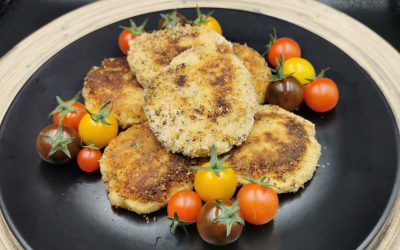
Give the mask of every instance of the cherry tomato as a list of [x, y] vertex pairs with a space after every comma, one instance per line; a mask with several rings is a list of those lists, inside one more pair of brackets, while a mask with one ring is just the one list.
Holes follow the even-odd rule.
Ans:
[[242, 232], [244, 223], [242, 216], [237, 203], [238, 202], [234, 203], [230, 200], [209, 200], [201, 209], [199, 215], [197, 219], [197, 227], [200, 237], [208, 243], [215, 245], [226, 245], [231, 243], [237, 240], [240, 236]]
[[339, 91], [337, 86], [334, 81], [328, 78], [318, 78], [314, 80], [307, 85], [304, 90], [304, 99], [307, 106], [311, 109], [316, 112], [326, 112], [333, 109], [337, 105], [339, 98]]
[[303, 86], [293, 77], [287, 77], [281, 80], [273, 82], [268, 85], [266, 97], [267, 101], [271, 104], [277, 105], [289, 111], [293, 111], [300, 106], [303, 100]]
[[100, 165], [99, 160], [101, 159], [102, 155], [101, 151], [95, 148], [84, 148], [79, 151], [77, 158], [77, 161], [79, 168], [85, 172], [90, 173], [95, 171], [98, 170]]
[[226, 156], [222, 159], [218, 161], [216, 148], [214, 145], [211, 150], [211, 157], [210, 162], [208, 162], [199, 167], [192, 167], [197, 170], [195, 175], [194, 186], [195, 190], [203, 201], [208, 202], [206, 201], [217, 199], [230, 199], [236, 191], [237, 183], [237, 179], [235, 171], [229, 166], [223, 162], [230, 156]]
[[292, 76], [298, 80], [303, 85], [309, 82], [315, 75], [315, 70], [311, 63], [307, 60], [303, 58], [291, 58], [283, 62], [283, 74], [288, 75], [293, 74], [290, 76]]
[[210, 12], [207, 14], [202, 14], [200, 8], [197, 8], [197, 16], [198, 16], [193, 23], [193, 24], [197, 26], [211, 29], [215, 31], [220, 34], [222, 34], [222, 29], [219, 23], [215, 18], [211, 16], [212, 12]]
[[276, 214], [279, 206], [279, 201], [278, 196], [275, 190], [270, 186], [262, 180], [260, 184], [254, 183], [250, 183], [243, 186], [239, 191], [237, 195], [237, 199], [239, 203], [241, 213], [245, 221], [255, 225], [260, 225], [265, 224], [272, 220]]
[[132, 39], [133, 40], [145, 32], [144, 28], [148, 20], [147, 19], [139, 26], [137, 26], [133, 20], [130, 20], [130, 27], [122, 26], [120, 27], [124, 29], [121, 31], [118, 39], [118, 43], [121, 51], [126, 55], [128, 54], [129, 48], [129, 43]]
[[298, 43], [294, 40], [290, 38], [286, 37], [284, 37], [277, 39], [276, 31], [274, 28], [274, 33], [271, 37], [270, 41], [268, 45], [268, 60], [270, 64], [274, 67], [278, 66], [277, 62], [281, 61], [281, 56], [285, 60], [296, 57], [301, 57], [301, 49]]
[[185, 16], [175, 10], [173, 12], [165, 14], [161, 14], [161, 18], [162, 17], [159, 22], [158, 29], [161, 29], [172, 28], [178, 25], [184, 26], [188, 22]]
[[37, 137], [36, 144], [36, 148], [39, 155], [42, 159], [50, 163], [55, 164], [61, 164], [69, 162], [73, 158], [77, 155], [80, 149], [80, 142], [78, 133], [73, 129], [68, 126], [52, 124], [42, 129]]
[[58, 125], [60, 121], [60, 119], [63, 115], [62, 123], [63, 125], [67, 125], [76, 130], [78, 130], [79, 123], [83, 116], [87, 113], [84, 105], [81, 103], [77, 101], [79, 97], [80, 93], [79, 91], [70, 101], [66, 101], [64, 102], [61, 98], [57, 96], [56, 99], [57, 99], [58, 105], [51, 113], [52, 116], [53, 114], [53, 123]]
[[81, 121], [78, 128], [79, 134], [84, 144], [89, 145], [94, 144], [96, 147], [101, 148], [107, 145], [109, 141], [117, 136], [118, 132], [118, 125], [116, 117], [111, 113], [106, 113], [106, 111], [111, 102], [107, 102], [100, 110], [93, 110], [89, 113], [84, 116]]
[[184, 226], [185, 224], [192, 223], [196, 221], [199, 213], [202, 206], [202, 203], [198, 194], [190, 190], [181, 190], [173, 195], [168, 203], [167, 207], [167, 211], [169, 218], [173, 220], [171, 227], [171, 231], [173, 234], [177, 226]]

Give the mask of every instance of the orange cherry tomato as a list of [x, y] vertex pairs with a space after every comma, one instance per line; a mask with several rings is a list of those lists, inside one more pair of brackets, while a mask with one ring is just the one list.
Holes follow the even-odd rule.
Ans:
[[316, 112], [326, 112], [333, 109], [337, 105], [339, 98], [339, 91], [337, 86], [335, 82], [328, 78], [319, 78], [314, 80], [307, 85], [304, 90], [304, 100], [307, 106], [311, 109]]
[[260, 225], [265, 224], [272, 220], [277, 212], [279, 205], [279, 200], [277, 194], [273, 188], [269, 186], [265, 187], [261, 185], [253, 183], [250, 183], [243, 186], [239, 191], [237, 195], [237, 199], [239, 203], [240, 210], [243, 217], [246, 222], [256, 225]]

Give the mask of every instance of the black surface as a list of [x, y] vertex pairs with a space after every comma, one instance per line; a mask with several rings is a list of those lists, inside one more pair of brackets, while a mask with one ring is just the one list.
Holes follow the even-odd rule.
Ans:
[[[369, 76], [349, 57], [327, 41], [299, 27], [274, 18], [245, 12], [217, 9], [215, 14], [224, 29], [225, 36], [230, 40], [244, 42], [261, 52], [272, 28], [276, 27], [280, 35], [287, 35], [298, 41], [303, 49], [303, 55], [313, 63], [317, 69], [331, 67], [327, 75], [337, 81], [341, 94], [339, 103], [334, 111], [322, 115], [314, 113], [303, 107], [299, 113], [316, 124], [317, 137], [322, 146], [321, 166], [305, 189], [295, 194], [282, 195], [280, 210], [272, 223], [259, 227], [247, 225], [241, 238], [228, 249], [293, 249], [354, 249], [360, 246], [365, 246], [382, 223], [389, 208], [398, 172], [398, 130], [384, 97]], [[5, 216], [19, 239], [23, 239], [23, 245], [38, 249], [186, 249], [206, 249], [211, 248], [198, 237], [194, 226], [189, 227], [191, 235], [185, 235], [181, 232], [174, 236], [170, 234], [164, 210], [156, 214], [157, 220], [147, 225], [141, 216], [121, 210], [110, 208], [99, 174], [90, 175], [82, 172], [73, 164], [66, 166], [53, 166], [42, 162], [35, 152], [34, 143], [38, 131], [51, 121], [46, 116], [55, 106], [54, 96], [59, 95], [63, 98], [71, 98], [82, 86], [82, 79], [92, 65], [98, 65], [104, 57], [121, 55], [115, 41], [121, 23], [116, 23], [88, 35], [70, 45], [52, 58], [36, 72], [16, 97], [9, 110], [0, 129], [0, 201]], [[159, 17], [156, 13], [134, 18], [139, 23], [149, 17], [149, 27], [155, 27]], [[194, 14], [194, 10], [186, 10], [185, 14]]]

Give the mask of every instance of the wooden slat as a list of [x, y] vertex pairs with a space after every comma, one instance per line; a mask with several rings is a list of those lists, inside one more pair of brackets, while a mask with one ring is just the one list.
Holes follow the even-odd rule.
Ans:
[[[142, 0], [138, 1], [128, 0], [104, 0], [85, 6], [59, 18], [35, 32], [16, 46], [0, 60], [0, 122], [1, 122], [10, 104], [19, 90], [32, 74], [52, 56], [64, 47], [90, 32], [123, 19], [150, 12], [185, 7], [193, 7], [197, 4], [201, 7], [214, 7], [244, 10], [264, 14], [288, 21], [300, 26], [328, 40], [353, 58], [373, 79], [382, 91], [389, 103], [392, 109], [398, 125], [400, 122], [400, 84], [396, 83], [400, 76], [398, 68], [400, 64], [400, 54], [380, 37], [365, 26], [346, 15], [320, 3], [309, 0], [221, 0], [217, 1], [191, 0]], [[371, 249], [400, 249], [400, 196], [396, 196], [396, 203], [384, 225], [368, 247]], [[2, 214], [0, 212], [0, 249], [20, 249], [21, 247], [7, 225]]]

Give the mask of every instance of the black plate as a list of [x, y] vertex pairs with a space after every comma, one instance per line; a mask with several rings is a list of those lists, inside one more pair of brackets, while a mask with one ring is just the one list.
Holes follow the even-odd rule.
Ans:
[[[325, 114], [316, 114], [303, 107], [298, 113], [316, 124], [317, 137], [322, 146], [321, 166], [303, 190], [295, 194], [282, 195], [280, 209], [275, 219], [264, 227], [247, 225], [240, 239], [228, 248], [234, 249], [352, 249], [365, 246], [370, 241], [384, 221], [393, 202], [397, 190], [396, 181], [398, 177], [398, 129], [390, 109], [384, 97], [374, 82], [358, 64], [331, 43], [293, 24], [263, 15], [240, 11], [217, 9], [214, 14], [221, 23], [226, 37], [230, 40], [245, 43], [261, 52], [274, 26], [281, 36], [290, 36], [299, 42], [303, 50], [303, 55], [311, 61], [317, 69], [331, 67], [327, 75], [337, 82], [341, 92], [340, 101], [335, 110]], [[35, 73], [20, 91], [8, 111], [0, 129], [0, 176], [1, 208], [11, 228], [24, 247], [39, 249], [146, 249], [154, 248], [169, 249], [204, 249], [209, 247], [197, 234], [195, 226], [189, 227], [190, 235], [180, 232], [174, 236], [170, 234], [164, 210], [150, 216], [151, 223], [147, 224], [141, 216], [121, 210], [111, 208], [99, 174], [86, 174], [80, 171], [74, 163], [66, 166], [55, 166], [46, 164], [37, 156], [34, 145], [36, 135], [40, 129], [51, 122], [46, 115], [54, 108], [56, 95], [66, 98], [72, 97], [82, 86], [82, 80], [92, 65], [98, 65], [104, 57], [121, 56], [116, 41], [120, 24], [127, 24], [126, 20], [98, 30], [78, 40], [54, 56]], [[149, 17], [149, 28], [156, 28], [160, 13], [152, 13], [133, 18], [139, 23]], [[196, 11], [192, 9], [185, 9], [183, 13], [192, 18]]]

